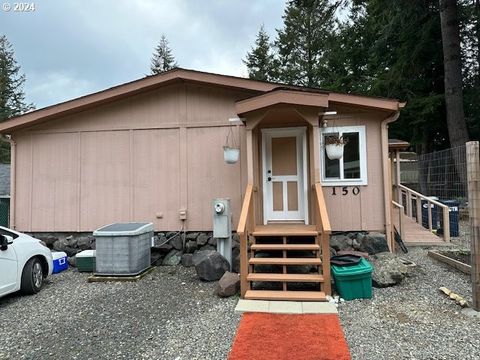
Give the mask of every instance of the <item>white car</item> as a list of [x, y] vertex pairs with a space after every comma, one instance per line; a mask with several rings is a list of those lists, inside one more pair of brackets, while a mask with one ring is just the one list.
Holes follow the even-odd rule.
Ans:
[[6, 228], [0, 226], [0, 297], [19, 290], [27, 294], [35, 294], [42, 288], [45, 278], [52, 274], [53, 266], [53, 262], [51, 252], [43, 242], [28, 235]]

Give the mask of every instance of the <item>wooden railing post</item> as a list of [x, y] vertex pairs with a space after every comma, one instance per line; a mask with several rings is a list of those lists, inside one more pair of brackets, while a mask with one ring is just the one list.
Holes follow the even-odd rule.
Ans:
[[326, 295], [331, 295], [331, 285], [330, 262], [330, 240], [331, 228], [324, 197], [322, 187], [320, 183], [316, 183], [313, 187], [315, 198], [316, 217], [315, 221], [317, 230], [321, 237], [322, 263], [322, 271], [324, 279], [323, 290]]
[[331, 295], [331, 285], [330, 262], [330, 232], [323, 231], [321, 237], [322, 235], [322, 263], [324, 282], [324, 291], [326, 295]]
[[248, 239], [249, 235], [253, 230], [255, 220], [254, 217], [253, 190], [253, 184], [249, 183], [247, 186], [237, 229], [237, 234], [239, 235], [240, 243], [240, 284], [241, 298], [244, 298], [246, 291], [249, 290], [249, 282], [247, 281], [248, 269]]
[[421, 203], [422, 201], [420, 197], [418, 196], [416, 196], [416, 220], [418, 224], [422, 225], [422, 208]]
[[467, 168], [468, 199], [469, 209], [470, 230], [471, 244], [471, 261], [472, 299], [472, 306], [476, 311], [480, 311], [480, 158], [479, 141], [473, 141], [466, 144]]

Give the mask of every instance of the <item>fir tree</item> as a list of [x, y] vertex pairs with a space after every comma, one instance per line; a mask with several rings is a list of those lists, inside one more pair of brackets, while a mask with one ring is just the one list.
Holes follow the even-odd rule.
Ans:
[[25, 95], [23, 89], [25, 81], [25, 75], [20, 73], [20, 67], [15, 60], [13, 47], [6, 37], [5, 35], [0, 37], [0, 121], [4, 121], [9, 118], [19, 115], [34, 108], [32, 104], [26, 104], [25, 99]]
[[274, 60], [269, 37], [265, 30], [263, 25], [262, 25], [257, 35], [255, 42], [255, 46], [252, 46], [251, 51], [247, 52], [246, 59], [242, 61], [248, 67], [249, 78], [262, 81], [267, 81], [274, 80]]
[[165, 35], [162, 35], [158, 45], [155, 49], [154, 53], [151, 60], [151, 74], [155, 75], [162, 73], [178, 66], [172, 51], [170, 47], [169, 48], [169, 43]]
[[290, 0], [287, 5], [284, 16], [284, 29], [277, 30], [278, 34], [275, 44], [278, 49], [279, 70], [279, 80], [289, 84], [308, 86], [322, 86], [324, 77], [329, 73], [325, 61], [325, 51], [333, 40], [333, 36], [335, 32], [335, 12], [343, 1], [315, 0]]
[[[34, 108], [33, 104], [27, 104], [25, 101], [25, 95], [23, 90], [25, 79], [25, 75], [20, 73], [20, 67], [15, 60], [13, 47], [5, 35], [0, 37], [0, 121], [4, 121], [8, 119], [22, 114]], [[0, 162], [5, 163], [10, 163], [10, 147], [7, 141], [0, 139]]]

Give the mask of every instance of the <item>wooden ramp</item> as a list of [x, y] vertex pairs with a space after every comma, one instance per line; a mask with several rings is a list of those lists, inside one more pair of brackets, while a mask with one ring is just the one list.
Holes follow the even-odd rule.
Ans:
[[[405, 215], [403, 218], [403, 222], [404, 234], [402, 234], [402, 239], [404, 243], [408, 246], [447, 246], [451, 243], [443, 241], [443, 239], [428, 230], [411, 218]], [[393, 210], [393, 223], [395, 227], [399, 230], [400, 229], [399, 222], [399, 209], [395, 208]]]

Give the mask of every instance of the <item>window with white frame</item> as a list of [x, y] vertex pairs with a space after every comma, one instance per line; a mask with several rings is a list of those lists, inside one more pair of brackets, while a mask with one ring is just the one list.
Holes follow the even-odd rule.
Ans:
[[[367, 185], [367, 164], [366, 149], [365, 126], [343, 126], [339, 127], [335, 127], [320, 128], [320, 134], [321, 144], [320, 148], [321, 174], [322, 184], [328, 186]], [[343, 156], [339, 159], [332, 160], [328, 158], [325, 145], [325, 138], [334, 135], [341, 137], [347, 141], [344, 147]]]

